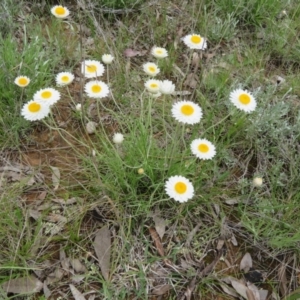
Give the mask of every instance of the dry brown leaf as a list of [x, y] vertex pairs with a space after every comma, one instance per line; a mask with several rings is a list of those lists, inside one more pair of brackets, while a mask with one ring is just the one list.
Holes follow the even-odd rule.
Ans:
[[260, 300], [266, 300], [268, 295], [268, 290], [259, 289], [261, 290], [259, 290]]
[[273, 290], [271, 297], [272, 300], [280, 300], [280, 296], [274, 291]]
[[29, 210], [29, 216], [33, 218], [35, 220], [39, 220], [37, 219], [41, 218], [42, 214], [36, 210], [30, 209]]
[[198, 223], [189, 233], [186, 240], [185, 244], [186, 246], [190, 246], [190, 244], [195, 234], [196, 234], [199, 229], [201, 225], [201, 223]]
[[187, 77], [184, 83], [184, 86], [189, 86], [189, 87], [194, 89], [195, 88], [197, 87], [198, 81], [198, 76], [196, 74], [192, 73], [190, 73]]
[[47, 285], [45, 281], [43, 285], [43, 290], [45, 298], [47, 299], [51, 296], [51, 292], [49, 288], [48, 289]]
[[252, 283], [248, 282], [247, 281], [247, 285], [248, 289], [252, 292], [252, 295], [249, 294], [251, 293], [247, 293], [248, 297], [248, 300], [260, 300], [260, 296], [258, 288]]
[[216, 249], [219, 251], [224, 247], [225, 241], [226, 240], [220, 239], [219, 239], [217, 243]]
[[155, 224], [155, 228], [160, 238], [162, 239], [165, 233], [166, 225], [166, 220], [164, 220], [164, 219], [157, 216], [153, 216], [153, 219]]
[[288, 283], [286, 275], [286, 265], [283, 263], [282, 263], [278, 270], [278, 275], [279, 287], [281, 294], [281, 296], [286, 296], [288, 293]]
[[44, 191], [40, 193], [37, 198], [39, 200], [44, 200], [45, 199], [47, 195], [47, 191]]
[[183, 297], [180, 298], [180, 300], [187, 299], [185, 300], [190, 300], [193, 292], [196, 286], [196, 282], [197, 276], [194, 276], [193, 278], [188, 285], [186, 290], [183, 296]]
[[123, 56], [130, 58], [130, 57], [141, 56], [141, 51], [138, 51], [130, 48], [126, 48], [128, 49], [124, 50], [123, 54], [125, 55]]
[[56, 167], [50, 166], [50, 167], [52, 171], [52, 180], [54, 188], [54, 192], [55, 191], [58, 189], [60, 182], [60, 172], [58, 168]]
[[164, 255], [164, 251], [163, 246], [161, 242], [160, 238], [157, 232], [154, 228], [149, 228], [149, 231], [152, 239], [159, 255], [163, 257]]
[[244, 273], [250, 272], [248, 271], [252, 268], [253, 264], [252, 262], [252, 258], [250, 254], [251, 253], [246, 253], [243, 257], [240, 263], [240, 270], [246, 272]]
[[70, 284], [69, 286], [73, 296], [75, 299], [76, 300], [86, 300], [86, 299], [80, 291], [77, 288], [76, 289], [74, 285]]
[[239, 203], [241, 201], [237, 198], [232, 198], [234, 199], [229, 199], [225, 200], [225, 203], [229, 205], [234, 205]]
[[85, 266], [81, 263], [79, 259], [70, 259], [70, 263], [73, 269], [78, 273], [83, 273], [87, 271]]
[[196, 52], [195, 51], [192, 55], [192, 60], [191, 65], [192, 65], [194, 69], [194, 73], [196, 73], [198, 69], [199, 65], [200, 57], [198, 53]]
[[224, 284], [220, 284], [221, 287], [223, 291], [229, 295], [233, 296], [234, 297], [238, 297], [238, 294], [231, 288]]
[[234, 234], [232, 233], [230, 240], [231, 242], [234, 246], [238, 246], [238, 243]]
[[110, 261], [111, 249], [111, 233], [108, 227], [107, 228], [106, 226], [101, 228], [101, 229], [97, 231], [96, 236], [94, 242], [94, 248], [99, 261], [99, 265], [103, 276], [107, 281], [109, 278]]
[[232, 278], [231, 280], [231, 284], [237, 293], [243, 297], [243, 298], [247, 299], [247, 291], [248, 289], [245, 284], [242, 283], [236, 279]]
[[152, 294], [157, 295], [163, 295], [171, 289], [172, 289], [172, 286], [168, 284], [165, 285], [157, 286], [153, 288], [152, 293]]
[[213, 261], [202, 270], [199, 275], [200, 277], [201, 278], [205, 276], [206, 276], [211, 273], [220, 259], [223, 253], [222, 248], [217, 254]]
[[256, 298], [253, 293], [248, 287], [246, 290], [247, 300], [260, 300]]
[[210, 53], [205, 53], [203, 54], [204, 56], [207, 60], [208, 61], [216, 55], [216, 53], [214, 52]]
[[54, 223], [60, 222], [63, 223], [67, 223], [67, 218], [58, 214], [51, 213], [50, 215], [45, 218], [48, 221]]
[[60, 258], [60, 262], [62, 267], [65, 271], [69, 271], [70, 267], [70, 262], [66, 255], [65, 251], [64, 250], [61, 245], [60, 253], [59, 251]]
[[81, 282], [85, 277], [87, 275], [75, 275], [71, 276], [71, 278], [72, 282], [76, 284]]
[[9, 281], [2, 284], [1, 286], [4, 291], [8, 293], [23, 294], [40, 292], [43, 288], [43, 283], [35, 277], [31, 275], [30, 276], [17, 278], [16, 279], [12, 279]]

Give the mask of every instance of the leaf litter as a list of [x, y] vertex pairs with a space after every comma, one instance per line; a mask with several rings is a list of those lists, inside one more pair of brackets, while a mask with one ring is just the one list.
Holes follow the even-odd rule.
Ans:
[[108, 227], [104, 226], [96, 232], [96, 235], [94, 241], [94, 248], [102, 274], [105, 280], [109, 280], [110, 265], [111, 247], [111, 233]]

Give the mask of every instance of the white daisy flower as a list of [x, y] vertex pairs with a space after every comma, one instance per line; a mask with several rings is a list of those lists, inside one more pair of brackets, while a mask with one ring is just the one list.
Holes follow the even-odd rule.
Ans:
[[123, 134], [119, 133], [115, 133], [113, 137], [113, 142], [116, 144], [121, 144], [123, 142], [124, 138]]
[[230, 100], [237, 108], [246, 112], [249, 113], [255, 110], [257, 104], [255, 99], [247, 90], [237, 89], [233, 91], [232, 91], [229, 96]]
[[70, 12], [69, 11], [66, 7], [60, 5], [56, 5], [58, 6], [55, 6], [51, 8], [51, 12], [55, 17], [63, 19], [69, 16]]
[[165, 184], [165, 190], [169, 197], [173, 198], [173, 199], [182, 203], [187, 201], [193, 197], [194, 195], [194, 188], [191, 182], [186, 178], [182, 176], [173, 176], [169, 178]]
[[76, 103], [76, 107], [75, 105], [76, 110], [80, 112], [82, 110], [82, 106], [79, 102], [77, 105]]
[[48, 104], [48, 105], [52, 105], [56, 103], [56, 102], [60, 100], [60, 93], [56, 90], [52, 88], [44, 88], [46, 89], [42, 89], [35, 93], [33, 97], [33, 100], [37, 101], [41, 100]]
[[14, 81], [14, 83], [20, 87], [24, 87], [28, 86], [30, 82], [30, 78], [29, 78], [26, 76], [18, 76]]
[[32, 100], [24, 104], [24, 105], [21, 111], [21, 115], [27, 120], [31, 121], [40, 120], [46, 117], [50, 112], [50, 106], [41, 101], [38, 101]]
[[161, 81], [159, 80], [149, 79], [151, 80], [146, 81], [144, 85], [145, 85], [145, 87], [150, 93], [154, 93], [155, 94], [159, 92], [160, 91], [160, 87]]
[[105, 82], [99, 81], [94, 80], [96, 81], [91, 81], [86, 83], [84, 89], [88, 96], [88, 97], [95, 98], [102, 98], [106, 97], [109, 93], [109, 88]]
[[166, 49], [165, 48], [157, 47], [153, 47], [151, 51], [151, 53], [154, 57], [159, 58], [164, 58], [168, 56], [168, 53]]
[[207, 46], [206, 39], [197, 34], [190, 34], [192, 35], [188, 35], [182, 38], [182, 41], [191, 49], [198, 49], [203, 50], [207, 48]]
[[103, 63], [107, 64], [111, 64], [114, 59], [114, 57], [110, 54], [104, 54], [102, 57], [102, 59]]
[[61, 72], [56, 75], [56, 79], [55, 79], [58, 86], [65, 86], [71, 83], [74, 79], [74, 75], [72, 73], [68, 72]]
[[143, 69], [147, 75], [153, 76], [157, 75], [160, 71], [160, 70], [156, 64], [154, 63], [148, 62], [143, 65]]
[[216, 152], [215, 147], [212, 143], [205, 139], [197, 139], [193, 140], [190, 147], [193, 154], [200, 159], [206, 160], [211, 159], [215, 156]]
[[202, 110], [199, 105], [193, 102], [183, 100], [185, 101], [180, 101], [174, 104], [173, 105], [172, 110], [172, 114], [175, 119], [180, 122], [192, 125], [193, 124], [199, 123], [202, 117]]
[[94, 60], [85, 60], [84, 62], [83, 60], [81, 67], [81, 71], [86, 78], [91, 78], [101, 76], [103, 75], [105, 69], [103, 64], [98, 61]]
[[170, 94], [174, 93], [175, 89], [175, 85], [171, 82], [173, 81], [167, 80], [163, 80], [161, 83], [160, 88], [160, 92], [163, 94]]

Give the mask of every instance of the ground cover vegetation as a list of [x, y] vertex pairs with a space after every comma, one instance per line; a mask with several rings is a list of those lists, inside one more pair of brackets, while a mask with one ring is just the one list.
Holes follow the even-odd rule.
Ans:
[[107, 0], [26, 1], [2, 0], [0, 4], [0, 148], [0, 242], [0, 299], [215, 299], [298, 299], [300, 295], [299, 247], [300, 235], [300, 176], [299, 172], [300, 122], [300, 65], [300, 5], [297, 0], [281, 1], [265, 0], [157, 1]]

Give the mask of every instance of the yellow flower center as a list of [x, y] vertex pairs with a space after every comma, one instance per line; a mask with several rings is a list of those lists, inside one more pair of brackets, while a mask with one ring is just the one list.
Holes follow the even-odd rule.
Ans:
[[41, 107], [41, 105], [39, 103], [33, 102], [28, 105], [28, 109], [31, 113], [35, 113], [39, 111], [40, 111]]
[[189, 116], [192, 115], [194, 113], [194, 109], [191, 105], [187, 104], [186, 104], [182, 106], [181, 109], [182, 114], [187, 115], [185, 116]]
[[241, 94], [239, 97], [239, 101], [243, 104], [246, 105], [250, 103], [251, 99], [249, 95], [245, 94]]
[[92, 88], [91, 88], [94, 93], [98, 93], [101, 92], [102, 89], [101, 86], [97, 85], [93, 85]]
[[65, 75], [61, 77], [61, 80], [64, 82], [68, 82], [69, 81], [69, 77], [66, 75]]
[[58, 6], [57, 8], [56, 6], [55, 13], [58, 15], [64, 15], [66, 11], [64, 7], [60, 6]]
[[175, 185], [175, 191], [180, 194], [181, 194], [185, 193], [187, 189], [187, 185], [183, 182], [177, 182]]
[[158, 54], [162, 54], [164, 52], [160, 49], [157, 49], [156, 52]]
[[18, 81], [20, 85], [25, 85], [29, 82], [28, 81], [26, 78], [22, 77], [21, 79], [20, 77]]
[[41, 97], [47, 99], [51, 97], [52, 95], [53, 94], [49, 91], [45, 91], [41, 93]]
[[205, 153], [209, 151], [209, 147], [205, 144], [199, 144], [198, 146], [198, 150], [203, 153]]
[[192, 35], [191, 39], [192, 43], [199, 44], [201, 42], [202, 38], [200, 36], [196, 35]]
[[154, 73], [156, 70], [157, 69], [153, 66], [149, 66], [149, 68], [148, 68], [151, 73]]
[[157, 88], [159, 86], [155, 83], [151, 83], [150, 86], [152, 88]]
[[93, 73], [95, 73], [97, 71], [97, 67], [94, 65], [90, 65], [86, 66], [88, 72]]

